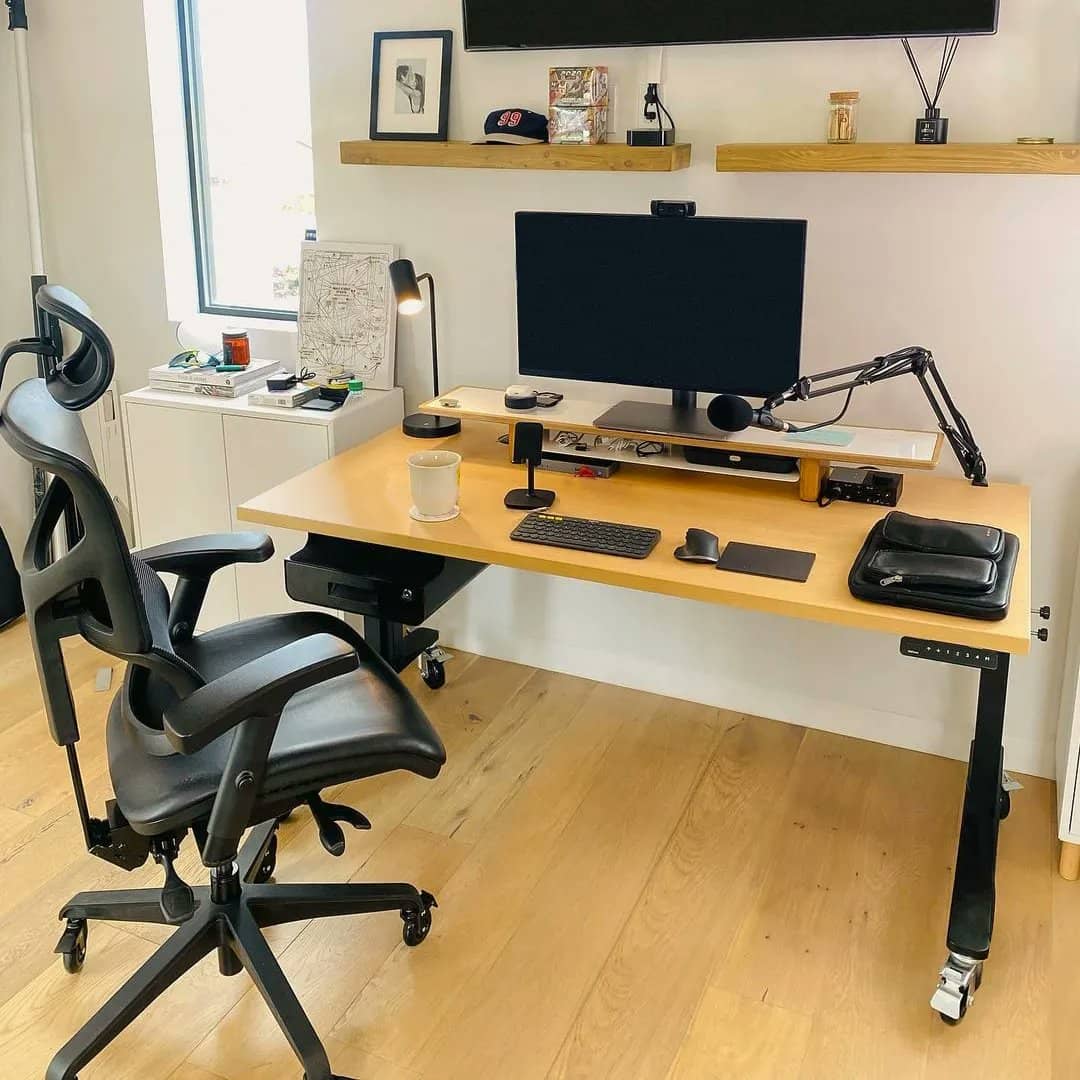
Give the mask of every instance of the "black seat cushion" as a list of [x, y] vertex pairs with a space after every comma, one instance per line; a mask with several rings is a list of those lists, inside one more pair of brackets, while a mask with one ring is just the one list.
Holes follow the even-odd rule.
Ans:
[[[206, 633], [177, 648], [178, 654], [208, 682], [248, 662], [299, 639], [317, 633], [330, 633], [358, 649], [359, 670], [297, 694], [285, 709], [275, 737], [262, 790], [251, 820], [253, 824], [297, 804], [307, 795], [329, 786], [400, 769], [433, 779], [446, 761], [443, 744], [414, 699], [398, 678], [351, 627], [328, 614], [300, 612], [248, 620]], [[109, 768], [118, 805], [136, 831], [152, 836], [205, 819], [209, 814], [233, 738], [231, 731], [193, 756], [174, 753], [160, 730], [160, 716], [145, 716], [148, 701], [168, 699], [139, 689], [139, 681], [130, 677], [112, 705], [107, 730]]]

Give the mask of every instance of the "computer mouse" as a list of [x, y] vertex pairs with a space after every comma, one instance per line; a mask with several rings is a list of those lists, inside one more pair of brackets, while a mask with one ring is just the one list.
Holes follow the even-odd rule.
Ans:
[[682, 561], [713, 564], [718, 562], [720, 555], [719, 538], [715, 535], [703, 529], [692, 528], [687, 530], [686, 537], [686, 543], [675, 551], [675, 557]]

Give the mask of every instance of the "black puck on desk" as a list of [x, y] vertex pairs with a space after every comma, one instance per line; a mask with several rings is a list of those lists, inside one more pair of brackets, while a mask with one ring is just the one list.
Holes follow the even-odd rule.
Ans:
[[459, 434], [461, 430], [461, 421], [455, 418], [421, 413], [415, 413], [405, 417], [402, 423], [402, 430], [405, 435], [415, 438], [424, 439], [435, 439], [449, 437]]

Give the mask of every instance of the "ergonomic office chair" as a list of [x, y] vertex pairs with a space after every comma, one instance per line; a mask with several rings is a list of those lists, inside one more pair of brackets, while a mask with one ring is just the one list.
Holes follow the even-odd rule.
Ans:
[[[54, 321], [52, 337], [13, 343], [0, 354], [0, 384], [5, 362], [19, 350], [46, 357], [45, 376], [16, 385], [0, 412], [0, 432], [13, 450], [54, 477], [31, 528], [21, 570], [22, 587], [51, 734], [66, 751], [89, 852], [130, 871], [152, 856], [165, 870], [164, 888], [77, 894], [59, 913], [67, 924], [57, 949], [70, 973], [83, 967], [90, 919], [176, 925], [175, 933], [58, 1053], [47, 1070], [47, 1080], [71, 1080], [151, 1002], [203, 957], [216, 950], [223, 976], [248, 971], [312, 1080], [334, 1080], [326, 1052], [263, 937], [262, 928], [311, 918], [399, 910], [406, 944], [417, 945], [429, 934], [434, 897], [408, 884], [281, 885], [268, 883], [275, 865], [277, 820], [305, 803], [314, 815], [323, 845], [333, 856], [342, 854], [346, 841], [340, 823], [371, 827], [356, 809], [324, 803], [319, 793], [330, 787], [399, 769], [434, 779], [446, 759], [440, 739], [397, 676], [348, 625], [324, 613], [292, 613], [243, 621], [199, 636], [193, 632], [212, 574], [232, 564], [265, 561], [274, 550], [268, 537], [254, 533], [205, 537], [130, 553], [108, 492], [100, 482], [77, 410], [94, 402], [110, 381], [114, 360], [109, 340], [77, 296], [55, 286], [42, 286], [36, 303]], [[115, 797], [102, 820], [91, 818], [76, 756], [79, 730], [60, 642], [77, 635], [128, 665], [107, 722], [108, 765]], [[186, 834], [191, 833], [209, 872], [209, 885], [192, 889], [172, 866]], [[64, 358], [61, 323], [82, 333], [80, 345]], [[159, 573], [175, 574], [179, 582], [171, 599]], [[53, 541], [65, 521], [67, 543]]]

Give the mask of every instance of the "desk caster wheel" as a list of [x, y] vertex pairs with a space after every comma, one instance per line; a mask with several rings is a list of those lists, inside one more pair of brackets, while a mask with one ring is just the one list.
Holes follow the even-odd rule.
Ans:
[[56, 947], [55, 951], [61, 954], [65, 972], [76, 975], [83, 968], [86, 956], [88, 929], [87, 920], [79, 919], [68, 920], [64, 933]]
[[966, 1015], [981, 984], [982, 978], [983, 961], [973, 959], [951, 952], [940, 974], [938, 987], [931, 1000], [931, 1005], [939, 1014], [943, 1022], [950, 1026], [957, 1026]]
[[253, 880], [253, 884], [264, 884], [270, 882], [276, 869], [276, 862], [278, 839], [276, 833], [272, 836], [262, 861]]
[[446, 683], [445, 661], [450, 657], [441, 649], [436, 647], [422, 653], [419, 659], [420, 664], [421, 678], [428, 687], [433, 690], [441, 689]]
[[421, 891], [420, 896], [422, 907], [418, 910], [406, 909], [401, 911], [401, 917], [403, 921], [403, 940], [409, 947], [415, 947], [421, 944], [429, 934], [432, 924], [431, 908], [438, 906], [434, 896], [426, 891]]

